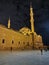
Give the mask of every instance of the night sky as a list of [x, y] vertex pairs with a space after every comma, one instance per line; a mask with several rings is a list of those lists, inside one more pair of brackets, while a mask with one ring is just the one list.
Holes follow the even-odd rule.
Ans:
[[43, 43], [47, 45], [49, 45], [49, 0], [0, 0], [0, 24], [2, 24], [6, 26], [7, 26], [9, 16], [11, 20], [11, 28], [15, 30], [18, 30], [25, 26], [25, 27], [29, 27], [30, 29], [30, 20], [29, 22], [30, 18], [29, 16], [31, 16], [29, 14], [30, 2], [32, 2], [32, 5], [34, 13], [34, 20], [35, 18], [34, 22], [35, 28], [35, 32], [38, 32], [36, 33], [42, 35], [43, 39]]

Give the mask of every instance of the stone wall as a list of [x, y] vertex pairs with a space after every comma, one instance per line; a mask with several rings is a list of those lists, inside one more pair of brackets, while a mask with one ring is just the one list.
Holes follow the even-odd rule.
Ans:
[[[28, 51], [29, 49], [33, 49], [33, 46], [34, 46], [34, 48], [39, 49], [39, 47], [42, 47], [43, 46], [42, 40], [40, 39], [39, 41], [38, 40], [36, 40], [36, 37], [38, 39], [38, 37], [37, 37], [38, 35], [35, 36], [33, 35], [33, 36], [30, 34], [30, 35], [23, 35], [22, 33], [19, 32], [19, 31], [15, 31], [11, 29], [8, 29], [5, 27], [0, 26], [0, 50], [25, 50], [26, 48]], [[35, 39], [33, 40], [33, 38]], [[33, 43], [33, 41], [35, 42]], [[33, 36], [34, 36], [34, 37]], [[35, 37], [35, 38], [34, 38]], [[40, 40], [41, 40], [41, 41]], [[37, 41], [38, 41], [38, 42]]]
[[4, 50], [8, 49], [7, 50], [9, 49], [10, 51], [11, 48], [16, 50], [17, 49], [26, 49], [24, 48], [29, 49], [30, 48], [31, 50], [33, 43], [32, 45], [32, 41], [31, 36], [26, 36], [21, 33], [20, 33], [17, 31], [13, 31], [13, 30], [0, 27], [0, 32], [1, 30], [0, 35], [0, 49], [4, 49], [2, 50], [6, 49]]

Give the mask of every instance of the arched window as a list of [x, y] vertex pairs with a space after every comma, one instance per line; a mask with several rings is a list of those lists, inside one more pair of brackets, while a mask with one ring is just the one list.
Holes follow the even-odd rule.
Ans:
[[12, 39], [12, 44], [14, 44], [14, 41]]
[[20, 40], [19, 43], [20, 45]]
[[25, 42], [22, 43], [25, 44]]
[[3, 39], [2, 41], [3, 45], [5, 43], [5, 39]]

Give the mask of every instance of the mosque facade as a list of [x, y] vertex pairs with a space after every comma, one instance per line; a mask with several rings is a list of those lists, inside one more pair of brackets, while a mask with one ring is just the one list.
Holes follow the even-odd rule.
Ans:
[[0, 25], [0, 50], [12, 50], [10, 49], [15, 50], [23, 50], [28, 49], [26, 50], [33, 49], [39, 49], [43, 48], [42, 36], [41, 35], [37, 35], [37, 34], [34, 30], [34, 22], [33, 13], [33, 9], [31, 5], [30, 7], [30, 17], [31, 29], [30, 29], [26, 27], [21, 28], [19, 31], [16, 31], [10, 28], [10, 24], [11, 26], [10, 22], [10, 18], [9, 17], [8, 23], [8, 27], [6, 27], [2, 25]]

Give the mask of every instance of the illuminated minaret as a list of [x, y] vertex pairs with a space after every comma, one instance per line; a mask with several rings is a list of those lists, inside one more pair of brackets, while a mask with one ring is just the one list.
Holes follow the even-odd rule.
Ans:
[[34, 23], [33, 12], [32, 4], [30, 4], [30, 16], [31, 28], [32, 33], [34, 33]]
[[8, 29], [10, 29], [10, 19], [9, 17], [8, 24]]

